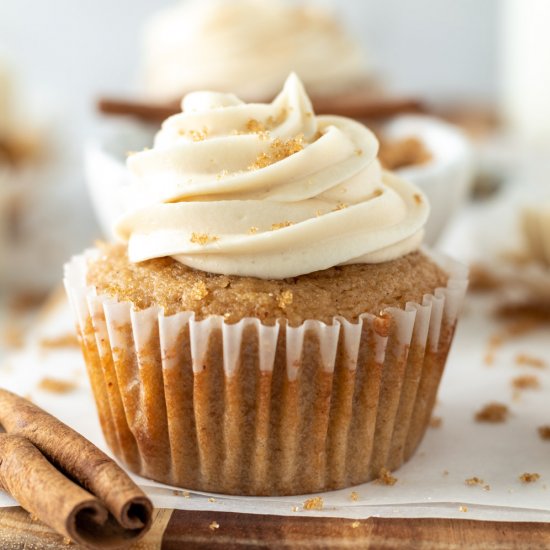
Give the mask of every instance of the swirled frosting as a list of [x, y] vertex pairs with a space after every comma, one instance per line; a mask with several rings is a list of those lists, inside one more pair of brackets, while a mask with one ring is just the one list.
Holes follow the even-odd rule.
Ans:
[[420, 245], [429, 208], [426, 198], [414, 185], [383, 171], [377, 159], [378, 143], [374, 135], [362, 124], [343, 117], [314, 115], [311, 104], [299, 79], [291, 74], [280, 94], [269, 104], [245, 104], [234, 95], [209, 92], [198, 92], [187, 95], [183, 101], [183, 112], [166, 120], [156, 137], [154, 148], [130, 156], [127, 163], [134, 180], [129, 190], [132, 203], [128, 212], [117, 222], [116, 233], [124, 240], [128, 240], [129, 260], [136, 262], [169, 255], [184, 264], [208, 272], [277, 279], [301, 275], [341, 264], [382, 262], [394, 259], [413, 251]]
[[318, 8], [290, 5], [286, 0], [193, 0], [179, 3], [153, 17], [145, 32], [143, 85], [148, 96], [160, 100], [172, 100], [191, 90], [231, 91], [244, 98], [267, 99], [274, 96], [289, 73], [295, 71], [311, 91], [319, 94], [348, 89], [365, 78], [366, 67], [361, 50], [348, 36], [330, 14]]

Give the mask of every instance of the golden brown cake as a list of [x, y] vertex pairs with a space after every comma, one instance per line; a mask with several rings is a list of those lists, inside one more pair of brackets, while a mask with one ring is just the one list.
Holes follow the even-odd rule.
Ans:
[[231, 95], [202, 92], [185, 97], [183, 113], [166, 121], [152, 150], [132, 155], [127, 163], [135, 178], [130, 194], [135, 203], [117, 223], [116, 232], [125, 244], [101, 245], [67, 264], [65, 280], [105, 437], [115, 455], [137, 474], [188, 489], [245, 495], [277, 495], [309, 493], [350, 486], [388, 475], [414, 453], [428, 424], [466, 286], [465, 273], [455, 263], [419, 249], [429, 208], [425, 196], [413, 185], [381, 170], [377, 157], [378, 144], [373, 134], [357, 122], [339, 117], [316, 117], [299, 80], [293, 75], [271, 105], [246, 104]]

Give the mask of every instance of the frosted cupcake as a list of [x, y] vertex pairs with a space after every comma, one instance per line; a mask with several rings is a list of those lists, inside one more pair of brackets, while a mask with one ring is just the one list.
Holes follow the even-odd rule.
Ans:
[[361, 49], [332, 15], [319, 7], [293, 5], [284, 0], [233, 0], [229, 2], [222, 0], [193, 0], [177, 3], [154, 16], [145, 30], [143, 84], [146, 96], [157, 101], [179, 100], [183, 94], [195, 90], [231, 91], [244, 99], [259, 101], [272, 99], [290, 72], [296, 71], [312, 95], [326, 97], [363, 87], [370, 79], [371, 73]]
[[100, 247], [72, 260], [66, 267], [65, 284], [73, 307], [104, 434], [115, 455], [137, 473], [170, 484], [193, 489], [244, 495], [300, 494], [350, 486], [376, 478], [384, 468], [396, 469], [415, 452], [428, 423], [466, 286], [465, 273], [457, 264], [419, 250], [429, 209], [425, 196], [413, 185], [382, 170], [377, 159], [378, 141], [366, 127], [348, 118], [315, 115], [300, 81], [293, 74], [271, 104], [246, 104], [233, 95], [208, 92], [191, 93], [183, 100], [183, 112], [165, 121], [152, 149], [128, 158], [133, 181], [127, 197], [128, 209], [115, 227], [122, 243]]

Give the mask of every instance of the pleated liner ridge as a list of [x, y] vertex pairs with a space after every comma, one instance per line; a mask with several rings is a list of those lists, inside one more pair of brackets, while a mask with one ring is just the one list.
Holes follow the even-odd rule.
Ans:
[[242, 495], [284, 495], [308, 493], [356, 485], [378, 477], [382, 468], [394, 470], [411, 457], [420, 442], [428, 425], [467, 284], [466, 270], [448, 258], [436, 259], [450, 275], [448, 285], [424, 297], [422, 304], [408, 303], [405, 309], [389, 309], [380, 316], [365, 314], [355, 324], [337, 316], [331, 325], [309, 319], [297, 328], [281, 323], [269, 327], [250, 317], [230, 326], [217, 316], [198, 321], [190, 311], [166, 317], [158, 307], [136, 312], [129, 303], [98, 295], [93, 287], [86, 287], [86, 269], [92, 250], [75, 258], [66, 266], [65, 284], [76, 322], [104, 436], [113, 453], [135, 473], [165, 483], [190, 489]]

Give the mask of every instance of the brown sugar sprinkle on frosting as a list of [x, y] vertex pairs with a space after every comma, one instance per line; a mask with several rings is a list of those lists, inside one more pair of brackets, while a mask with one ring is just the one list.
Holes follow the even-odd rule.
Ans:
[[299, 511], [299, 507], [297, 506], [293, 506], [291, 509], [292, 512], [297, 512]]
[[257, 233], [259, 229], [259, 228], [255, 226], [251, 226], [248, 231], [248, 233], [252, 235]]
[[353, 501], [358, 501], [359, 499], [359, 495], [356, 491], [352, 491], [350, 495], [350, 499]]
[[349, 206], [345, 203], [339, 202], [333, 210], [334, 211], [339, 211], [347, 208]]
[[529, 354], [518, 354], [515, 359], [516, 364], [520, 366], [528, 366], [536, 368], [546, 368], [546, 363], [543, 359], [528, 355]]
[[197, 130], [189, 130], [188, 133], [192, 140], [196, 142], [204, 141], [208, 135], [208, 130], [206, 127], [201, 130], [203, 131]]
[[475, 415], [475, 419], [477, 422], [494, 423], [501, 423], [505, 422], [508, 418], [509, 410], [507, 406], [500, 403], [494, 402], [486, 405], [479, 411]]
[[422, 200], [422, 196], [420, 194], [416, 193], [413, 196], [413, 198], [416, 204], [421, 205], [423, 201]]
[[524, 473], [519, 476], [519, 480], [523, 483], [525, 484], [537, 482], [540, 478], [540, 474], [536, 473]]
[[195, 244], [206, 245], [210, 243], [216, 242], [219, 238], [219, 237], [206, 234], [202, 233], [197, 233], [193, 232], [189, 241]]
[[512, 379], [512, 384], [514, 388], [519, 390], [534, 389], [540, 389], [540, 384], [539, 380], [536, 376], [530, 375], [521, 375], [523, 376], [518, 376]]
[[468, 512], [468, 507], [466, 506], [462, 505], [459, 507], [459, 511], [464, 513]]
[[322, 497], [312, 497], [314, 498], [307, 499], [303, 504], [303, 509], [306, 510], [318, 510], [318, 511], [322, 510], [324, 506], [324, 502]]
[[289, 227], [293, 225], [293, 222], [287, 221], [283, 221], [283, 222], [272, 224], [271, 229], [272, 231], [284, 228]]
[[384, 485], [393, 486], [398, 480], [397, 478], [393, 476], [389, 470], [385, 468], [382, 468], [379, 473], [379, 475], [377, 479], [377, 482]]
[[550, 441], [550, 425], [544, 425], [539, 427], [538, 428], [538, 432], [541, 439], [548, 441]]
[[253, 170], [265, 168], [275, 163], [285, 159], [298, 152], [302, 151], [304, 147], [303, 142], [303, 135], [298, 135], [298, 136], [284, 140], [277, 138], [271, 143], [268, 151], [260, 154], [255, 161], [248, 168], [249, 170]]

